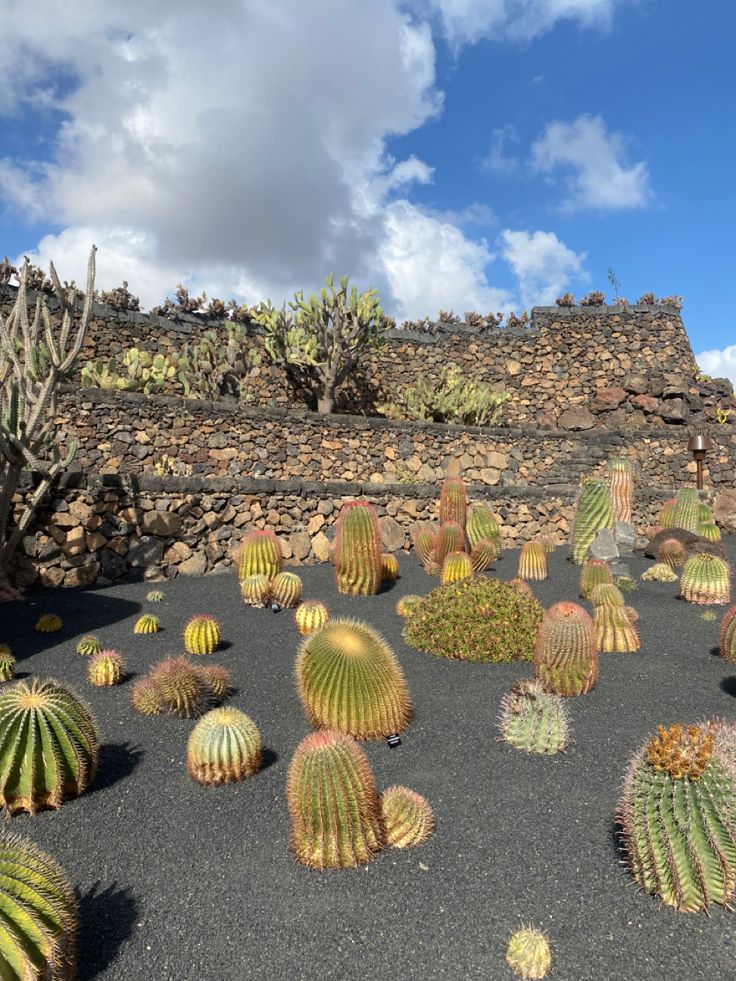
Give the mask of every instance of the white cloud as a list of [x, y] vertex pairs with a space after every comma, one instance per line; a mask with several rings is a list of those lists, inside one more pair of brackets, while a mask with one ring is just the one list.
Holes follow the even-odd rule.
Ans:
[[528, 308], [534, 305], [549, 305], [567, 289], [571, 280], [583, 280], [587, 278], [583, 266], [587, 253], [576, 253], [570, 249], [551, 232], [539, 231], [515, 231], [507, 229], [501, 233], [502, 256], [510, 265], [518, 278], [520, 294], [523, 306]]
[[537, 172], [551, 174], [561, 170], [569, 175], [564, 179], [567, 195], [560, 207], [566, 211], [591, 210], [604, 211], [644, 207], [653, 199], [646, 162], [641, 161], [627, 166], [625, 162], [625, 140], [621, 134], [607, 131], [603, 119], [599, 116], [582, 115], [570, 123], [556, 121], [548, 124], [541, 136], [532, 146], [532, 168]]
[[713, 349], [696, 354], [696, 360], [702, 372], [716, 378], [727, 378], [736, 386], [736, 344], [720, 349]]
[[511, 124], [507, 124], [502, 127], [493, 129], [491, 135], [491, 148], [489, 154], [480, 161], [481, 168], [495, 174], [506, 176], [515, 173], [518, 169], [519, 163], [516, 157], [509, 155], [505, 152], [508, 144], [518, 144], [520, 140], [515, 127]]

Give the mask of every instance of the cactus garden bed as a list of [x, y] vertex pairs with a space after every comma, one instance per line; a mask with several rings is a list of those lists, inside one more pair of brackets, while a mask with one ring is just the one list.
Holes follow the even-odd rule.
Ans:
[[[546, 929], [553, 947], [551, 977], [570, 981], [730, 979], [736, 960], [736, 916], [717, 906], [707, 915], [677, 913], [637, 890], [618, 852], [613, 822], [627, 763], [657, 726], [717, 717], [736, 719], [736, 670], [716, 655], [721, 606], [714, 621], [702, 620], [703, 607], [677, 600], [678, 583], [640, 582], [639, 575], [653, 563], [638, 555], [628, 564], [640, 585], [626, 600], [639, 611], [639, 654], [601, 654], [598, 686], [586, 696], [567, 700], [573, 740], [564, 755], [528, 756], [499, 741], [496, 723], [502, 698], [515, 681], [532, 673], [530, 663], [465, 663], [422, 653], [405, 645], [395, 603], [404, 593], [426, 594], [435, 584], [413, 557], [400, 556], [401, 578], [377, 597], [338, 596], [329, 566], [301, 569], [306, 596], [325, 599], [333, 615], [362, 618], [381, 632], [397, 654], [413, 701], [414, 717], [395, 750], [383, 740], [363, 743], [379, 790], [401, 783], [424, 795], [434, 810], [436, 833], [418, 849], [383, 851], [363, 869], [319, 872], [299, 865], [290, 852], [285, 776], [294, 750], [309, 730], [293, 679], [299, 639], [292, 611], [273, 612], [244, 606], [234, 575], [161, 583], [165, 599], [154, 607], [143, 600], [152, 586], [141, 583], [95, 590], [36, 591], [22, 603], [1, 605], [0, 641], [11, 644], [20, 676], [55, 677], [74, 687], [90, 704], [103, 736], [97, 777], [85, 794], [54, 812], [15, 816], [10, 827], [35, 842], [61, 864], [81, 899], [80, 979], [371, 979], [514, 978], [504, 961], [507, 939], [522, 922]], [[133, 685], [159, 658], [182, 653], [182, 631], [191, 615], [211, 612], [221, 622], [225, 649], [198, 659], [227, 666], [238, 691], [227, 701], [256, 720], [263, 742], [263, 769], [250, 779], [225, 787], [200, 787], [187, 774], [186, 751], [192, 720], [134, 714], [128, 699]], [[87, 658], [74, 652], [80, 637], [91, 632], [123, 655], [130, 675], [122, 687], [94, 688], [86, 681]], [[579, 568], [566, 561], [567, 548], [549, 555], [550, 578], [531, 585], [542, 606], [578, 598]], [[154, 634], [133, 634], [141, 613], [154, 611], [164, 629]], [[33, 629], [40, 613], [59, 614], [63, 630], [45, 635]], [[516, 575], [518, 553], [507, 553], [490, 571], [507, 580]], [[730, 561], [736, 560], [736, 540], [724, 542]]]

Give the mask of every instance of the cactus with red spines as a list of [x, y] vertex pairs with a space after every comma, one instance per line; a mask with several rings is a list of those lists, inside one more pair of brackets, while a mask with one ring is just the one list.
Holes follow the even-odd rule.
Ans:
[[411, 848], [421, 845], [430, 837], [434, 829], [434, 817], [430, 806], [424, 797], [412, 790], [402, 786], [395, 785], [386, 789], [381, 795], [381, 806], [387, 846], [397, 848]]
[[245, 535], [242, 541], [237, 558], [238, 576], [241, 583], [251, 575], [264, 575], [270, 581], [280, 572], [283, 564], [283, 554], [279, 540], [273, 530], [269, 529], [254, 530]]
[[443, 482], [441, 490], [439, 514], [440, 524], [453, 523], [464, 529], [466, 524], [467, 508], [467, 496], [464, 481], [459, 477], [447, 477]]
[[638, 632], [635, 625], [637, 613], [628, 607], [616, 607], [605, 605], [598, 605], [594, 611], [594, 623], [597, 645], [600, 652], [626, 653], [639, 651], [640, 646]]
[[730, 603], [730, 570], [728, 564], [716, 556], [709, 553], [696, 553], [691, 556], [684, 565], [680, 580], [680, 596], [687, 601], [701, 605], [724, 604]]
[[465, 536], [461, 526], [452, 522], [448, 522], [443, 525], [433, 534], [425, 530], [419, 531], [415, 537], [415, 549], [428, 574], [435, 575], [441, 572], [444, 562], [448, 555], [452, 553], [465, 551]]
[[545, 580], [548, 576], [548, 569], [546, 553], [542, 544], [535, 540], [523, 543], [519, 556], [518, 577], [525, 580]]
[[382, 583], [381, 537], [376, 511], [369, 503], [358, 501], [348, 501], [342, 507], [337, 522], [334, 551], [334, 560], [338, 592], [347, 595], [375, 595], [380, 591]]
[[588, 559], [582, 567], [580, 578], [580, 596], [584, 599], [589, 600], [592, 592], [596, 586], [603, 584], [613, 584], [613, 573], [609, 566], [605, 561], [598, 559]]
[[561, 602], [552, 606], [546, 613], [537, 633], [534, 656], [535, 675], [542, 683], [545, 690], [553, 694], [570, 697], [585, 694], [594, 688], [598, 678], [599, 665], [593, 621], [588, 613], [576, 603]]
[[666, 564], [673, 570], [684, 565], [686, 558], [684, 545], [678, 540], [674, 538], [667, 538], [659, 545], [657, 557], [659, 562]]
[[210, 691], [213, 703], [220, 703], [231, 693], [232, 689], [231, 676], [229, 670], [222, 666], [216, 665], [207, 665], [200, 668], [200, 674]]
[[490, 539], [486, 539], [478, 542], [472, 548], [470, 555], [471, 562], [474, 572], [479, 573], [484, 571], [489, 568], [498, 556], [497, 550], [494, 542]]
[[467, 553], [458, 551], [449, 553], [446, 557], [443, 564], [441, 574], [441, 583], [444, 585], [473, 577], [473, 568], [470, 556]]

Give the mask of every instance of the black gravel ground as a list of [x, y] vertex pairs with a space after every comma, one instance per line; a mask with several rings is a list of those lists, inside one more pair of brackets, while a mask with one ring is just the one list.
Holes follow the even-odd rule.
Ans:
[[[506, 940], [521, 922], [547, 929], [553, 948], [553, 981], [731, 980], [736, 977], [736, 923], [733, 913], [717, 908], [709, 916], [678, 914], [637, 891], [621, 862], [612, 824], [626, 762], [658, 724], [735, 715], [736, 674], [716, 654], [719, 621], [703, 622], [702, 609], [676, 600], [677, 584], [641, 583], [629, 600], [641, 613], [642, 653], [603, 656], [598, 688], [570, 704], [575, 741], [566, 754], [551, 758], [529, 758], [496, 739], [499, 700], [515, 679], [530, 673], [529, 665], [473, 665], [427, 656], [404, 645], [395, 601], [406, 592], [428, 592], [433, 584], [411, 557], [402, 559], [402, 579], [378, 598], [338, 597], [329, 567], [304, 568], [305, 595], [325, 598], [335, 614], [361, 617], [382, 631], [399, 655], [414, 700], [415, 718], [397, 750], [381, 742], [365, 744], [380, 789], [397, 782], [418, 790], [432, 803], [438, 827], [433, 838], [418, 850], [383, 852], [365, 869], [321, 873], [301, 867], [289, 854], [285, 778], [292, 751], [308, 731], [295, 690], [292, 667], [299, 641], [292, 615], [244, 608], [232, 576], [181, 579], [162, 584], [167, 601], [154, 608], [143, 602], [150, 585], [141, 583], [96, 590], [32, 592], [24, 603], [0, 605], [0, 640], [12, 644], [21, 675], [56, 676], [83, 691], [99, 720], [104, 739], [98, 780], [86, 795], [55, 812], [13, 818], [12, 829], [32, 837], [64, 866], [82, 901], [80, 978], [135, 979], [501, 979], [513, 977], [504, 962]], [[136, 716], [128, 704], [130, 680], [120, 689], [93, 689], [85, 680], [86, 659], [73, 652], [79, 636], [90, 631], [123, 654], [134, 676], [162, 657], [181, 652], [180, 634], [189, 615], [208, 611], [221, 619], [228, 648], [209, 659], [230, 667], [239, 690], [231, 701], [257, 720], [267, 751], [264, 771], [242, 784], [213, 790], [197, 786], [186, 776], [185, 749], [192, 722]], [[578, 574], [561, 549], [551, 559], [551, 577], [534, 588], [545, 607], [560, 599], [576, 599]], [[156, 636], [133, 636], [132, 626], [143, 607], [159, 613], [166, 630]], [[56, 635], [38, 635], [33, 628], [39, 612], [59, 612], [65, 627]], [[517, 555], [508, 552], [495, 568], [502, 579], [515, 576]], [[636, 576], [652, 563], [638, 556], [629, 563]], [[735, 559], [736, 541], [726, 545]]]

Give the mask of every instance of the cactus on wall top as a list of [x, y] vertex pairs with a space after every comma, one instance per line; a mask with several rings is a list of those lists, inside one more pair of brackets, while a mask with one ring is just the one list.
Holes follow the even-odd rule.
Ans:
[[334, 552], [334, 562], [338, 592], [348, 595], [375, 595], [380, 591], [382, 584], [382, 561], [381, 538], [377, 515], [372, 505], [363, 501], [347, 501], [342, 507], [337, 521]]

